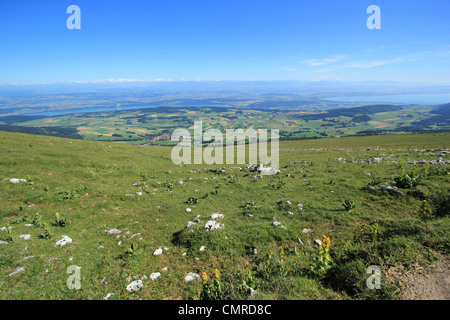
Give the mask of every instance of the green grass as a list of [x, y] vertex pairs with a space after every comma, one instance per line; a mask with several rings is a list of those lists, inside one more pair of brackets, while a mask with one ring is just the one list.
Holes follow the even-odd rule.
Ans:
[[[400, 297], [401, 290], [395, 280], [386, 276], [388, 269], [402, 265], [408, 268], [417, 263], [425, 267], [449, 252], [449, 217], [444, 212], [425, 221], [419, 217], [423, 198], [432, 202], [439, 190], [448, 199], [450, 184], [448, 172], [431, 174], [412, 190], [404, 189], [405, 196], [396, 196], [380, 192], [372, 193], [361, 189], [369, 184], [374, 176], [384, 185], [402, 172], [394, 161], [404, 161], [408, 173], [413, 167], [408, 160], [436, 160], [438, 151], [418, 152], [413, 149], [437, 149], [450, 142], [450, 133], [407, 135], [391, 135], [280, 142], [280, 163], [282, 174], [256, 179], [247, 170], [227, 169], [222, 173], [210, 169], [237, 165], [189, 165], [175, 166], [170, 159], [171, 148], [76, 140], [0, 132], [0, 227], [10, 224], [14, 241], [0, 247], [0, 299], [101, 299], [108, 293], [116, 294], [110, 299], [190, 299], [197, 296], [203, 281], [184, 282], [187, 272], [206, 273], [212, 278], [215, 269], [219, 270], [226, 299], [248, 299], [248, 286], [256, 290], [255, 299], [395, 299]], [[315, 240], [321, 239], [323, 234], [331, 238], [330, 252], [333, 264], [326, 274], [319, 276], [311, 272], [318, 250]], [[365, 285], [368, 275], [364, 272], [369, 265], [379, 265], [382, 271], [382, 290], [369, 290]], [[128, 277], [148, 275], [154, 272], [163, 274], [155, 281], [144, 279], [144, 287], [136, 293], [127, 293]], [[81, 266], [82, 290], [69, 290], [65, 284], [69, 276], [66, 271], [70, 265]], [[207, 233], [203, 228], [210, 215], [217, 212], [223, 213], [225, 229]], [[33, 220], [37, 211], [47, 226], [52, 238], [38, 238], [46, 229], [42, 226], [25, 227]], [[364, 160], [379, 156], [391, 158], [381, 163], [352, 163], [351, 159]], [[65, 234], [74, 241], [63, 247], [53, 246]], [[350, 213], [342, 207], [343, 200], [354, 200], [356, 205]], [[120, 239], [102, 232], [112, 228], [121, 229]], [[185, 228], [188, 221], [194, 221], [198, 214], [201, 222], [189, 231]], [[28, 179], [33, 183], [13, 184], [6, 180], [12, 178]], [[54, 225], [56, 214], [66, 218], [68, 222]], [[274, 216], [287, 229], [272, 226]], [[151, 255], [159, 247], [169, 249], [158, 256]], [[15, 268], [24, 266], [24, 271], [8, 277]], [[17, 238], [22, 234], [31, 234], [31, 240], [27, 241]], [[7, 241], [7, 232], [0, 230], [0, 240]], [[372, 229], [376, 222], [379, 226], [375, 238]], [[196, 198], [198, 203], [185, 203], [190, 197]], [[293, 205], [276, 203], [290, 200]], [[308, 233], [302, 233], [304, 228], [313, 229]], [[199, 252], [200, 246], [205, 246], [205, 251]], [[342, 156], [347, 162], [337, 161]], [[419, 172], [425, 165], [418, 165]]]

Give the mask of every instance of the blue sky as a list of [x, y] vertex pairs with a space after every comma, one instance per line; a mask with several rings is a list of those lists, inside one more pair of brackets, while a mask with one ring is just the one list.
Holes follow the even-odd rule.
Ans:
[[[77, 81], [98, 82], [104, 81], [165, 80], [289, 80], [405, 81], [450, 83], [450, 0], [388, 0], [295, 0], [224, 0], [220, 1], [212, 0], [131, 0], [125, 1], [45, 0], [0, 0], [0, 84], [19, 83], [47, 83]], [[66, 27], [67, 7], [73, 4], [81, 8], [81, 30], [70, 30]], [[366, 25], [368, 6], [375, 4], [381, 8], [381, 30], [369, 30]]]

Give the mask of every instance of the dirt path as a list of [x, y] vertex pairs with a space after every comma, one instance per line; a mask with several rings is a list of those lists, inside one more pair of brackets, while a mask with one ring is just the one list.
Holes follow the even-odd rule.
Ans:
[[426, 268], [420, 269], [411, 274], [407, 273], [400, 276], [398, 280], [403, 284], [404, 292], [402, 298], [404, 300], [450, 300], [450, 258], [444, 256], [443, 259], [437, 263]]

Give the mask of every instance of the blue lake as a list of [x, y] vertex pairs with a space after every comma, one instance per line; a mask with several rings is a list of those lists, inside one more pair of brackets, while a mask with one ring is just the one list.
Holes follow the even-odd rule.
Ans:
[[450, 103], [450, 93], [445, 93], [443, 94], [417, 94], [395, 95], [386, 95], [368, 96], [334, 97], [323, 99], [328, 101], [351, 102], [357, 102], [380, 103], [393, 103], [406, 104], [429, 105], [436, 105]]

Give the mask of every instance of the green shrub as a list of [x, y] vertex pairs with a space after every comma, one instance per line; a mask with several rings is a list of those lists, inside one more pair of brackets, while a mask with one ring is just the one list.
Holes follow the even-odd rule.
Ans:
[[56, 213], [55, 215], [55, 219], [53, 223], [51, 224], [54, 226], [61, 227], [65, 227], [69, 222], [67, 218], [68, 217], [62, 217], [58, 214], [60, 213]]
[[351, 212], [356, 206], [356, 202], [353, 200], [344, 200], [342, 204], [342, 205], [346, 211]]
[[450, 212], [450, 195], [449, 193], [441, 192], [431, 201], [432, 209], [432, 213], [437, 217], [441, 217], [448, 216]]

